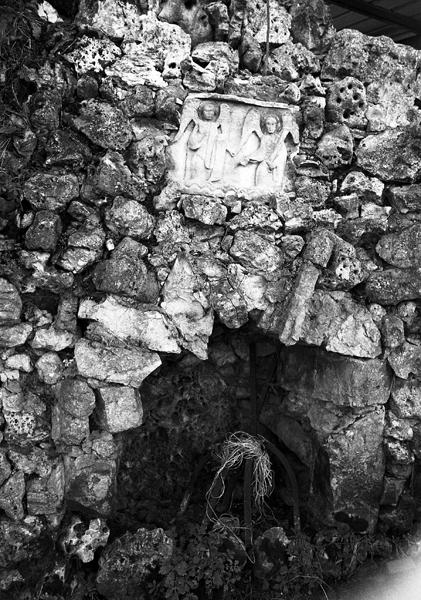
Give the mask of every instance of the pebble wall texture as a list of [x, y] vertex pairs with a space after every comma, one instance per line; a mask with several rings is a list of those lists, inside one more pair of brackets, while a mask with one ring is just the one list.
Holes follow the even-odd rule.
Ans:
[[[246, 0], [204, 2], [186, 6], [178, 0], [168, 0], [160, 7], [120, 0], [81, 0], [75, 19], [52, 23], [41, 17], [37, 26], [49, 35], [41, 66], [23, 65], [17, 76], [28, 91], [22, 104], [25, 117], [7, 111], [2, 118], [12, 133], [2, 152], [2, 170], [20, 184], [2, 186], [0, 286], [0, 540], [0, 589], [4, 591], [23, 581], [22, 561], [29, 556], [40, 571], [49, 569], [49, 548], [68, 509], [74, 514], [61, 547], [89, 563], [96, 548], [106, 544], [125, 432], [143, 425], [142, 382], [170, 361], [206, 361], [215, 324], [234, 330], [248, 325], [282, 345], [278, 381], [285, 393], [282, 402], [272, 395], [260, 418], [308, 470], [308, 504], [316, 519], [352, 524], [357, 531], [406, 530], [421, 507], [421, 377], [421, 51], [349, 30], [335, 32], [323, 0], [289, 0], [271, 3], [270, 56], [265, 64], [266, 3]], [[252, 199], [234, 193], [223, 197], [186, 194], [170, 177], [169, 148], [177, 133], [184, 101], [196, 91], [292, 105], [298, 110], [299, 148], [291, 160], [293, 185], [287, 191], [266, 193]], [[209, 360], [221, 368], [241, 359], [247, 367], [247, 349], [234, 342], [230, 346], [214, 347]], [[169, 551], [170, 541], [157, 529], [149, 542]], [[326, 465], [322, 491], [317, 483], [322, 463]], [[38, 577], [32, 570], [24, 575], [30, 587]], [[93, 516], [88, 528], [77, 515]], [[82, 537], [73, 532], [84, 526]]]

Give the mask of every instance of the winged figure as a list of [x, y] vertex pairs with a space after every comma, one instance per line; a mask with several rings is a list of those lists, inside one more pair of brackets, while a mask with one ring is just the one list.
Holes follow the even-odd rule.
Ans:
[[223, 178], [224, 165], [226, 156], [227, 144], [229, 139], [230, 109], [227, 104], [217, 105], [209, 101], [205, 101], [196, 109], [183, 112], [183, 117], [175, 142], [187, 137], [186, 144], [185, 182], [203, 181], [218, 182]]
[[285, 142], [287, 135], [291, 135], [294, 143], [298, 144], [298, 133], [295, 122], [287, 114], [283, 121], [277, 113], [271, 112], [262, 115], [256, 108], [251, 108], [246, 115], [243, 126], [239, 149], [233, 156], [237, 165], [245, 166], [249, 164], [256, 164], [255, 178], [254, 185], [259, 187], [270, 188], [277, 187], [282, 188], [288, 152]]

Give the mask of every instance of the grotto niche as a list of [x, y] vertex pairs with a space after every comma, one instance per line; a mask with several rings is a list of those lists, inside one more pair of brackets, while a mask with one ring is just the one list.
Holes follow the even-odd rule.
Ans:
[[370, 37], [353, 30], [335, 31], [323, 0], [235, 0], [199, 1], [79, 0], [71, 3], [3, 0], [1, 25], [0, 290], [0, 598], [50, 600], [179, 600], [305, 598], [324, 591], [323, 585], [348, 576], [369, 556], [391, 556], [393, 540], [411, 531], [421, 512], [421, 233], [419, 202], [421, 197], [420, 122], [421, 53], [384, 37]]

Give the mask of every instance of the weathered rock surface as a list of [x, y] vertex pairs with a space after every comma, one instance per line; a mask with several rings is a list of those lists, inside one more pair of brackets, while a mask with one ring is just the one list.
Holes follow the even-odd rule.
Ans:
[[118, 448], [114, 442], [111, 434], [107, 432], [96, 433], [92, 434], [83, 447], [84, 452], [73, 458], [70, 454], [65, 456], [65, 462], [66, 494], [69, 505], [81, 510], [93, 510], [96, 514], [105, 515], [109, 514], [111, 510], [112, 495], [115, 488], [117, 467]]
[[358, 532], [373, 531], [377, 522], [378, 512], [378, 507], [383, 489], [383, 480], [385, 465], [383, 446], [384, 408], [379, 408], [367, 414], [360, 417], [349, 427], [345, 431], [329, 437], [326, 443], [326, 450], [329, 457], [330, 478], [333, 494], [332, 507], [336, 520], [351, 523]]
[[35, 364], [39, 379], [48, 385], [52, 385], [57, 383], [61, 377], [63, 372], [63, 365], [61, 360], [57, 353], [53, 352], [47, 352], [41, 356]]
[[287, 348], [284, 354], [285, 363], [281, 377], [282, 386], [286, 389], [302, 395], [308, 398], [332, 403], [339, 406], [347, 406], [362, 407], [380, 404], [385, 404], [388, 400], [391, 381], [391, 374], [384, 360], [377, 359], [365, 360], [347, 357], [324, 351], [320, 349], [301, 346]]
[[102, 428], [112, 433], [116, 433], [137, 427], [142, 424], [143, 410], [140, 395], [138, 391], [132, 388], [119, 386], [108, 386], [99, 388], [99, 401], [96, 413], [97, 419]]
[[411, 184], [413, 185], [401, 186], [391, 186], [386, 193], [393, 207], [403, 214], [411, 211], [418, 211], [421, 205], [421, 184]]
[[131, 172], [125, 161], [123, 155], [110, 149], [99, 161], [95, 169], [91, 169], [88, 176], [83, 185], [81, 195], [92, 203], [94, 195], [97, 199], [98, 204], [103, 204], [103, 196], [110, 197], [122, 196], [140, 201], [144, 199], [145, 185], [143, 178], [138, 176]]
[[390, 269], [371, 274], [367, 281], [366, 288], [367, 296], [371, 301], [386, 305], [395, 305], [403, 301], [417, 299], [421, 297], [421, 269], [417, 268], [409, 269]]
[[127, 117], [118, 109], [106, 103], [101, 103], [95, 100], [91, 100], [82, 106], [80, 116], [73, 119], [74, 127], [89, 138], [92, 142], [106, 149], [123, 150], [128, 146], [132, 139], [132, 131]]
[[227, 208], [219, 199], [206, 196], [190, 195], [184, 195], [181, 199], [184, 213], [186, 217], [197, 220], [208, 225], [220, 224], [224, 223], [228, 212]]
[[27, 231], [25, 236], [26, 246], [29, 250], [33, 250], [54, 251], [57, 245], [61, 233], [62, 227], [60, 217], [52, 211], [42, 210], [36, 213], [34, 220], [32, 224]]
[[358, 198], [360, 200], [364, 202], [373, 202], [381, 204], [381, 201], [384, 188], [384, 184], [379, 178], [370, 177], [359, 171], [350, 171], [344, 179], [341, 185], [341, 193], [346, 194], [355, 194]]
[[149, 302], [153, 303], [157, 300], [158, 294], [156, 279], [153, 273], [149, 272], [143, 259], [147, 248], [130, 238], [124, 238], [112, 253], [110, 258], [102, 261], [96, 267], [93, 276], [93, 281], [95, 286], [98, 290], [116, 294], [122, 294], [136, 298], [142, 302]]
[[274, 275], [283, 266], [284, 258], [280, 250], [268, 239], [258, 234], [251, 231], [244, 231], [240, 230], [234, 234], [234, 242], [230, 249], [230, 255], [245, 267], [252, 272], [264, 273], [269, 278]]
[[393, 384], [391, 392], [391, 398], [390, 402], [392, 411], [401, 419], [421, 419], [421, 382], [416, 378], [412, 377], [408, 379], [395, 378]]
[[0, 508], [3, 509], [8, 517], [14, 520], [21, 520], [24, 516], [24, 511], [22, 501], [25, 494], [25, 482], [24, 475], [21, 471], [17, 471], [10, 476], [8, 480], [4, 483], [0, 489]]
[[317, 154], [323, 162], [328, 168], [334, 169], [340, 166], [350, 164], [352, 160], [353, 152], [353, 139], [348, 126], [344, 124], [333, 127], [330, 131], [326, 132], [318, 143]]
[[328, 46], [334, 34], [334, 30], [328, 6], [320, 0], [311, 0], [307, 2], [302, 2], [294, 0], [291, 10], [292, 25], [291, 30], [294, 40], [301, 43], [309, 49], [317, 51], [322, 50]]
[[421, 225], [415, 225], [406, 229], [401, 232], [388, 235], [382, 237], [376, 246], [376, 252], [381, 258], [389, 264], [400, 268], [421, 267]]
[[376, 37], [367, 36], [356, 30], [345, 29], [337, 32], [334, 37], [322, 69], [322, 78], [330, 79], [352, 76], [368, 83], [385, 80], [412, 83], [418, 75], [417, 68], [420, 60], [418, 51], [405, 45], [395, 44], [391, 39], [384, 36]]
[[37, 173], [31, 177], [25, 182], [24, 189], [24, 196], [35, 210], [48, 210], [54, 212], [62, 212], [72, 200], [78, 197], [79, 193], [79, 183], [77, 177], [72, 174], [56, 173], [58, 174], [44, 173]]
[[405, 342], [403, 345], [390, 351], [387, 357], [390, 365], [397, 376], [403, 379], [407, 379], [410, 374], [421, 376], [421, 343], [413, 343]]
[[421, 179], [421, 167], [419, 163], [419, 156], [421, 145], [421, 139], [419, 132], [415, 132], [410, 128], [397, 128], [393, 130], [389, 129], [376, 135], [369, 135], [362, 140], [356, 151], [357, 163], [370, 174], [378, 177], [385, 182], [396, 182], [409, 183], [416, 182]]
[[64, 468], [61, 460], [58, 464], [53, 466], [48, 476], [42, 477], [38, 477], [31, 479], [27, 486], [27, 507], [29, 515], [55, 515], [60, 509], [63, 502], [65, 485], [64, 476]]
[[[318, 279], [320, 274], [320, 270], [310, 262], [305, 261], [296, 277], [293, 289], [286, 305], [286, 309], [283, 313], [279, 327], [279, 338], [282, 343], [289, 346], [298, 342], [301, 337], [302, 333], [308, 305], [312, 296]], [[334, 244], [329, 246], [331, 252]]]
[[160, 365], [161, 361], [158, 355], [149, 351], [135, 348], [105, 347], [98, 343], [83, 339], [78, 341], [75, 347], [75, 358], [78, 371], [82, 376], [96, 380], [112, 383], [118, 383], [135, 387], [139, 387], [142, 381]]
[[[83, 563], [87, 563], [93, 561], [95, 552], [97, 549], [106, 545], [109, 537], [110, 531], [105, 520], [100, 518], [92, 519], [89, 523], [89, 527], [86, 527], [80, 518], [74, 516], [71, 521], [65, 533], [60, 540], [60, 545], [66, 554], [71, 555], [76, 555]], [[84, 529], [82, 536], [80, 531]]]
[[200, 285], [187, 258], [180, 254], [176, 260], [162, 290], [162, 298], [161, 307], [174, 323], [182, 337], [180, 344], [202, 359], [207, 359], [207, 342], [213, 328], [213, 313], [206, 297], [200, 290]]
[[91, 72], [100, 72], [104, 70], [105, 66], [115, 61], [121, 54], [120, 48], [110, 40], [104, 38], [100, 39], [89, 37], [85, 35], [80, 38], [73, 50], [64, 56], [74, 67], [78, 75]]
[[155, 222], [153, 216], [148, 212], [146, 208], [134, 200], [129, 200], [118, 195], [114, 200], [111, 208], [106, 211], [106, 223], [109, 230], [117, 234], [123, 236], [129, 236], [137, 240], [144, 239], [148, 239], [151, 235]]
[[374, 323], [369, 312], [365, 307], [358, 304], [348, 295], [344, 292], [335, 292], [325, 293], [317, 290], [309, 301], [301, 335], [301, 340], [310, 345], [324, 345], [328, 351], [364, 358], [373, 358], [382, 353], [380, 331]]
[[178, 333], [172, 322], [160, 311], [149, 307], [141, 308], [135, 304], [126, 302], [113, 296], [108, 296], [103, 302], [97, 303], [91, 300], [82, 300], [79, 309], [79, 318], [86, 319], [91, 319], [99, 323], [119, 339], [125, 341], [145, 346], [151, 350], [174, 353], [180, 352], [178, 341]]
[[5, 323], [11, 323], [19, 321], [22, 308], [22, 303], [18, 291], [14, 285], [13, 285], [5, 279], [0, 279], [0, 322]]
[[22, 345], [26, 342], [33, 330], [32, 326], [27, 323], [21, 323], [14, 325], [8, 325], [0, 326], [0, 347], [6, 347], [8, 348]]
[[135, 5], [127, 5], [120, 0], [114, 2], [111, 0], [101, 0], [93, 4], [88, 0], [82, 0], [80, 3], [76, 21], [81, 28], [95, 31], [113, 38], [120, 39], [124, 38], [135, 39], [140, 33], [140, 20], [141, 16], [140, 12]]
[[89, 417], [93, 412], [95, 405], [95, 396], [93, 390], [82, 380], [66, 378], [55, 388], [55, 393], [57, 400], [52, 412], [52, 430], [51, 435], [56, 444], [79, 444], [89, 436]]

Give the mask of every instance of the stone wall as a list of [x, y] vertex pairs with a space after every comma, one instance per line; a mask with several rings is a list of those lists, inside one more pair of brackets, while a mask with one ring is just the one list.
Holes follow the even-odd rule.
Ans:
[[[22, 548], [56, 533], [67, 508], [102, 518], [111, 513], [124, 432], [142, 425], [142, 382], [169, 362], [208, 358], [208, 344], [215, 322], [233, 331], [247, 325], [283, 345], [278, 384], [286, 393], [270, 397], [261, 419], [308, 470], [308, 496], [315, 518], [348, 523], [358, 531], [372, 531], [379, 522], [383, 530], [404, 531], [419, 508], [417, 462], [421, 456], [421, 353], [419, 301], [421, 297], [421, 154], [420, 119], [421, 53], [384, 37], [374, 38], [349, 30], [335, 32], [322, 0], [271, 2], [269, 58], [265, 59], [266, 5], [262, 2], [199, 2], [192, 6], [170, 0], [159, 6], [119, 0], [81, 0], [76, 18], [64, 21], [30, 3], [26, 19], [33, 18], [34, 47], [16, 69], [3, 64], [6, 109], [2, 114], [2, 156], [0, 320], [1, 371], [0, 526], [9, 540], [20, 539]], [[0, 551], [3, 589], [21, 580], [19, 549]], [[244, 151], [251, 135], [256, 146]]]

